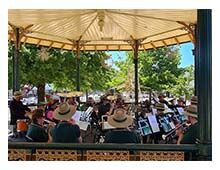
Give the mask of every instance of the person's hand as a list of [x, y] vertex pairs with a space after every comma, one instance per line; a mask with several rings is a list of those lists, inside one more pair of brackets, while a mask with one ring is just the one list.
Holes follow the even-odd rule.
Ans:
[[50, 122], [48, 125], [48, 126], [53, 127], [56, 125], [55, 122]]
[[110, 116], [112, 114], [110, 112], [106, 112], [106, 114], [104, 114]]
[[182, 128], [177, 129], [175, 132], [177, 137], [178, 136], [183, 136], [183, 132]]
[[26, 111], [25, 110], [25, 115], [23, 116], [30, 118], [32, 117], [32, 112]]

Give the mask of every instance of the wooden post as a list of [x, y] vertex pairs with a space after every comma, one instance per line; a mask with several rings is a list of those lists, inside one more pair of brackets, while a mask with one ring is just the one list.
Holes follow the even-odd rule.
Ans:
[[134, 64], [134, 69], [135, 75], [134, 80], [135, 78], [134, 82], [135, 80], [135, 105], [138, 106], [138, 54], [139, 42], [138, 40], [134, 40], [134, 60], [133, 58]]
[[20, 29], [18, 28], [14, 28], [15, 40], [14, 50], [13, 61], [13, 92], [16, 91], [18, 91], [20, 89], [19, 78], [19, 58], [20, 52], [19, 54], [20, 46], [20, 31], [19, 33]]
[[[77, 53], [76, 60], [76, 67], [77, 65], [76, 72], [77, 70], [76, 77], [76, 90], [79, 91], [80, 91], [80, 41], [75, 42], [77, 43], [76, 46], [77, 44], [76, 49], [76, 55]], [[77, 100], [80, 104], [80, 97], [77, 97]]]

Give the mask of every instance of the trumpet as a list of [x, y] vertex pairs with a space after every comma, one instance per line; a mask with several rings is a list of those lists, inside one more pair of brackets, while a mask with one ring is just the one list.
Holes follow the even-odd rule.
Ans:
[[173, 134], [176, 130], [185, 126], [186, 126], [183, 130], [184, 133], [188, 128], [189, 124], [188, 126], [187, 121], [184, 121], [184, 122], [177, 126], [175, 128], [165, 135], [165, 134], [162, 135], [162, 139], [165, 140], [166, 140], [167, 137], [172, 136], [172, 139], [173, 138], [176, 136], [175, 133], [173, 137], [172, 134], [173, 136]]

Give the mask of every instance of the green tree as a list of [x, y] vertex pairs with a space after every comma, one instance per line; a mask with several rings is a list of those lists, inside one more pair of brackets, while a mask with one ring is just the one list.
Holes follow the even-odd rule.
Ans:
[[156, 91], [168, 91], [174, 86], [177, 84], [177, 80], [179, 76], [183, 71], [183, 69], [178, 67], [180, 63], [180, 56], [178, 48], [172, 47], [168, 47], [170, 48], [160, 48], [155, 50], [151, 50], [144, 52], [140, 52], [139, 55], [139, 68], [140, 66], [139, 74], [140, 84], [144, 87], [148, 87]]
[[134, 79], [134, 68], [131, 56], [127, 56], [126, 60], [124, 61], [118, 61], [114, 63], [115, 65], [115, 69], [112, 69], [111, 75], [111, 79], [108, 83], [108, 84], [110, 87], [114, 87], [118, 89], [120, 91], [133, 91], [134, 89], [133, 85]]
[[[180, 63], [180, 56], [178, 48], [172, 47], [166, 48], [160, 48], [155, 50], [143, 51], [139, 51], [138, 55], [139, 55], [138, 71], [139, 77], [139, 82], [141, 90], [150, 89], [157, 91], [169, 91], [173, 86], [177, 85], [178, 81], [178, 77], [183, 73], [184, 69], [178, 67]], [[109, 84], [115, 87], [120, 87], [127, 92], [127, 89], [133, 89], [134, 83], [134, 71], [133, 56], [133, 52], [127, 52], [126, 60], [121, 62], [116, 62], [116, 66], [119, 68], [112, 76], [112, 80]]]
[[11, 63], [13, 63], [12, 59], [13, 53], [13, 45], [9, 43], [8, 46], [8, 90], [13, 88], [13, 77], [12, 79], [13, 75], [13, 66], [12, 68], [13, 64]]
[[189, 100], [194, 93], [194, 67], [195, 66], [191, 65], [185, 68], [184, 69], [183, 73], [178, 77], [176, 85], [172, 87], [170, 91], [174, 94], [179, 97], [181, 96], [185, 96], [187, 100], [188, 99]]
[[[76, 90], [76, 57], [75, 53], [68, 51], [61, 51], [58, 49], [45, 49], [39, 48], [33, 45], [26, 44], [22, 46], [20, 56], [20, 80], [21, 84], [28, 83], [38, 87], [38, 92], [39, 101], [44, 100], [44, 91], [45, 83], [52, 83], [57, 90], [61, 90], [65, 89], [70, 90]], [[99, 52], [97, 53], [81, 53], [80, 60], [80, 79], [81, 91], [90, 90], [102, 90], [107, 88], [108, 86], [106, 82], [111, 78], [107, 75], [111, 72], [111, 68], [107, 67], [104, 63], [110, 57], [105, 53]], [[9, 78], [10, 82], [12, 78], [12, 48], [9, 48], [9, 58], [8, 56], [9, 64]]]
[[44, 101], [45, 89], [45, 84], [47, 83], [51, 83], [55, 80], [62, 77], [63, 73], [62, 70], [62, 66], [64, 61], [59, 51], [51, 49], [48, 53], [45, 48], [43, 51], [42, 48], [37, 48], [36, 46], [30, 45], [26, 44], [28, 45], [22, 46], [20, 56], [20, 81], [24, 83], [28, 83], [38, 87], [38, 100], [40, 101]]

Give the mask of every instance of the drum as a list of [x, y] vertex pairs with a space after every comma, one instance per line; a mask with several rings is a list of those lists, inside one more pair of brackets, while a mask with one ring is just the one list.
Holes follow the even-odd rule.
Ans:
[[28, 129], [28, 125], [26, 121], [26, 119], [20, 119], [18, 120], [17, 121], [17, 132], [21, 132], [29, 130]]

